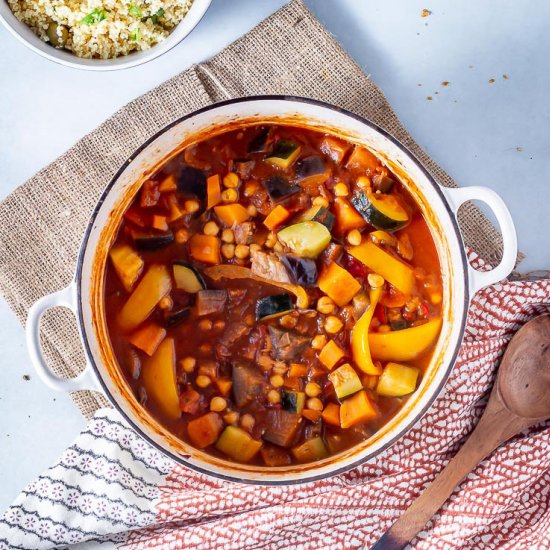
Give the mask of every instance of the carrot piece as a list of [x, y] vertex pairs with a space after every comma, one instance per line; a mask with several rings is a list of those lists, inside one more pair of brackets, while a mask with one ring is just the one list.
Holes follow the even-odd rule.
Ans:
[[323, 348], [319, 354], [319, 361], [330, 370], [345, 356], [345, 352], [338, 345], [334, 340], [330, 340]]
[[175, 176], [172, 174], [163, 179], [158, 188], [161, 193], [168, 192], [172, 192], [177, 190], [177, 184]]
[[165, 216], [157, 215], [153, 215], [152, 223], [152, 227], [158, 230], [163, 231], [167, 231], [168, 229], [167, 217]]
[[211, 264], [218, 264], [220, 261], [220, 242], [218, 238], [214, 236], [196, 234], [191, 237], [189, 244], [189, 249], [191, 257], [194, 259], [201, 262]]
[[346, 399], [342, 404], [340, 408], [340, 423], [342, 428], [348, 428], [354, 425], [372, 420], [378, 416], [379, 412], [375, 404], [368, 396], [366, 392], [363, 390], [358, 392], [354, 395]]
[[223, 205], [214, 207], [214, 210], [219, 219], [227, 226], [231, 226], [234, 224], [242, 223], [250, 218], [246, 208], [240, 204], [236, 203], [231, 204]]
[[291, 378], [286, 378], [284, 381], [284, 387], [287, 389], [296, 391], [300, 391], [302, 386], [301, 384], [301, 380], [299, 378], [289, 377]]
[[263, 222], [266, 227], [272, 231], [278, 226], [286, 220], [290, 216], [290, 212], [280, 204], [273, 209]]
[[164, 339], [167, 333], [164, 328], [152, 322], [145, 325], [134, 332], [129, 338], [130, 343], [150, 356], [154, 354], [160, 344]]
[[210, 412], [187, 423], [187, 433], [193, 444], [198, 448], [202, 449], [216, 442], [224, 426], [223, 421], [219, 414], [214, 412]]
[[333, 262], [322, 272], [318, 280], [318, 287], [326, 294], [340, 307], [346, 305], [361, 288], [361, 284], [346, 270], [334, 262]]
[[220, 392], [224, 397], [229, 395], [231, 391], [232, 387], [232, 381], [228, 378], [216, 378], [215, 382]]
[[217, 174], [210, 176], [207, 180], [207, 210], [212, 208], [221, 202], [221, 187], [220, 176]]
[[367, 223], [350, 202], [345, 197], [335, 197], [333, 204], [333, 212], [336, 219], [334, 227], [334, 233], [341, 236], [354, 229], [360, 229], [366, 226]]
[[321, 416], [321, 412], [316, 410], [308, 409], [303, 409], [301, 412], [302, 416], [303, 416], [312, 422], [317, 422]]
[[180, 207], [177, 200], [176, 196], [173, 194], [171, 194], [166, 197], [167, 204], [170, 214], [168, 220], [169, 223], [173, 222], [180, 218], [184, 215], [184, 211]]
[[307, 376], [308, 371], [308, 367], [299, 363], [291, 363], [288, 375], [290, 377], [294, 377], [298, 378]]
[[322, 419], [328, 424], [340, 427], [340, 406], [335, 403], [328, 403], [322, 412]]
[[346, 169], [359, 169], [363, 172], [374, 174], [375, 170], [380, 164], [380, 162], [376, 156], [368, 150], [359, 146], [355, 146], [346, 164]]

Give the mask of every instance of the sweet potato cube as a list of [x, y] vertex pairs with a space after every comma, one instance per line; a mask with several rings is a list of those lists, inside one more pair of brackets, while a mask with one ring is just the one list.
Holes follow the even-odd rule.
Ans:
[[346, 305], [355, 295], [361, 288], [361, 284], [345, 269], [333, 262], [322, 272], [318, 280], [318, 287], [327, 295], [340, 307]]
[[324, 422], [331, 425], [340, 427], [340, 406], [335, 403], [328, 403], [324, 409], [322, 413], [322, 418]]
[[366, 391], [362, 390], [344, 401], [340, 408], [340, 423], [342, 428], [348, 428], [352, 426], [372, 420], [378, 417], [379, 413], [375, 403], [367, 396]]
[[204, 448], [215, 443], [224, 426], [223, 420], [219, 414], [215, 412], [210, 412], [190, 421], [187, 425], [187, 433], [193, 445], [200, 449]]
[[204, 263], [216, 265], [220, 262], [220, 242], [218, 238], [214, 236], [196, 234], [191, 237], [189, 244], [189, 249], [191, 257], [196, 260]]
[[164, 339], [167, 333], [164, 328], [155, 323], [149, 323], [137, 329], [130, 337], [129, 340], [131, 344], [145, 352], [147, 355], [152, 356], [155, 352], [160, 344]]
[[330, 370], [345, 356], [345, 352], [340, 347], [334, 340], [330, 340], [323, 348], [319, 354], [319, 361]]
[[214, 207], [214, 210], [219, 219], [227, 226], [230, 227], [234, 224], [239, 224], [244, 222], [248, 220], [249, 216], [248, 212], [246, 208], [240, 204], [236, 203], [219, 206]]

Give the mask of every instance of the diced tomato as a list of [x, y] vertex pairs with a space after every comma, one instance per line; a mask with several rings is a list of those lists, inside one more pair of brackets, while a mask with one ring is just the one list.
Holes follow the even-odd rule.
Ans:
[[157, 182], [153, 180], [148, 180], [143, 183], [141, 191], [140, 202], [140, 207], [149, 207], [156, 206], [160, 198], [160, 192], [159, 187]]
[[180, 398], [180, 408], [182, 412], [194, 415], [200, 411], [201, 407], [201, 395], [196, 391], [189, 385], [188, 385], [185, 390], [181, 393]]
[[376, 307], [374, 316], [379, 320], [381, 324], [386, 324], [387, 322], [386, 309], [384, 305], [378, 304]]

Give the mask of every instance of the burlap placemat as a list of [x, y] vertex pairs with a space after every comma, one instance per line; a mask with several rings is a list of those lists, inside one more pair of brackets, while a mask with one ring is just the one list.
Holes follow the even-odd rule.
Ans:
[[[35, 175], [0, 204], [0, 291], [21, 322], [25, 322], [27, 309], [40, 297], [66, 286], [72, 278], [82, 235], [94, 206], [103, 189], [126, 159], [148, 138], [174, 120], [198, 108], [227, 97], [261, 94], [292, 94], [320, 99], [350, 110], [373, 121], [401, 141], [418, 157], [435, 179], [445, 186], [456, 186], [452, 179], [417, 145], [399, 121], [382, 93], [302, 4], [298, 1], [292, 1], [205, 64], [190, 68], [124, 107], [54, 162]], [[84, 359], [75, 324], [69, 312], [59, 309], [45, 314], [42, 326], [43, 347], [52, 369], [59, 375], [74, 376], [83, 369]], [[462, 224], [466, 243], [492, 264], [501, 254], [501, 238], [489, 221], [472, 205], [463, 208]], [[84, 416], [88, 418], [100, 407], [108, 404], [100, 394], [93, 392], [77, 392], [71, 395]]]

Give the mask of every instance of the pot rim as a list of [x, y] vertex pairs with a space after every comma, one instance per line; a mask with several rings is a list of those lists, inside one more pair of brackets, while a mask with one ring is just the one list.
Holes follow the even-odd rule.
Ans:
[[[115, 174], [105, 188], [92, 213], [82, 240], [77, 259], [77, 267], [74, 278], [77, 296], [77, 316], [81, 337], [88, 360], [103, 392], [115, 408], [135, 431], [156, 449], [180, 464], [197, 472], [227, 481], [266, 486], [293, 485], [321, 480], [347, 472], [374, 458], [398, 441], [421, 419], [439, 396], [455, 364], [464, 336], [470, 298], [470, 282], [467, 269], [469, 264], [457, 219], [441, 187], [419, 160], [406, 146], [388, 132], [369, 120], [348, 110], [320, 100], [290, 95], [255, 95], [226, 100], [209, 105], [193, 111], [177, 119], [157, 132], [136, 149]], [[85, 329], [82, 305], [82, 288], [81, 281], [84, 255], [94, 223], [102, 205], [112, 188], [131, 162], [146, 148], [158, 138], [173, 127], [200, 114], [228, 105], [266, 100], [303, 103], [325, 108], [354, 119], [382, 135], [405, 153], [422, 173], [439, 196], [451, 220], [455, 236], [463, 246], [459, 246], [464, 289], [461, 324], [455, 347], [439, 383], [418, 413], [407, 421], [389, 440], [373, 452], [353, 461], [347, 462], [335, 469], [321, 474], [304, 475], [304, 478], [284, 480], [244, 479], [210, 470], [189, 462], [184, 458], [168, 451], [144, 432], [139, 425], [123, 409], [112, 396], [95, 362]]]

